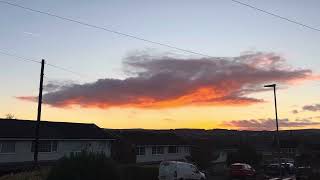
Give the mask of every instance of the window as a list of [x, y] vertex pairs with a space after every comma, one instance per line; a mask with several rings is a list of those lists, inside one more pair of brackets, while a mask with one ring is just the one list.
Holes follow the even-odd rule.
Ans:
[[51, 148], [52, 152], [57, 152], [58, 145], [57, 141], [52, 141], [52, 147]]
[[15, 151], [15, 144], [17, 144], [13, 141], [3, 141], [5, 142], [0, 142], [0, 153], [14, 153]]
[[145, 155], [145, 147], [136, 147], [136, 155]]
[[190, 153], [190, 147], [186, 147], [188, 146], [184, 147], [185, 154], [186, 153]]
[[[39, 141], [38, 147], [38, 151], [41, 152], [57, 152], [58, 142], [56, 141]], [[34, 152], [35, 148], [35, 142], [32, 142], [32, 145], [31, 152]]]
[[178, 153], [179, 151], [178, 152], [179, 148], [180, 147], [174, 146], [169, 146], [168, 153]]
[[160, 146], [153, 146], [152, 149], [152, 154], [164, 154], [164, 147]]

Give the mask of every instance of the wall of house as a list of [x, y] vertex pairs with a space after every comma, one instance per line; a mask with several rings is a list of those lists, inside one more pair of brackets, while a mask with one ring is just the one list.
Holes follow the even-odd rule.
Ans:
[[181, 146], [177, 147], [179, 148], [178, 153], [168, 153], [169, 146], [164, 146], [164, 153], [162, 154], [152, 154], [152, 146], [145, 146], [145, 155], [137, 155], [136, 158], [136, 162], [139, 163], [158, 162], [166, 160], [182, 160], [186, 158], [184, 157], [190, 156], [191, 149], [190, 148], [190, 147]]
[[[86, 150], [94, 152], [103, 152], [109, 157], [111, 154], [111, 142], [106, 140], [92, 141], [80, 140], [82, 141], [72, 140], [66, 140], [64, 141], [58, 141], [57, 150], [56, 152], [39, 152], [39, 156], [38, 157], [39, 161], [46, 161], [57, 160], [64, 156], [68, 156], [69, 155], [73, 152], [81, 152], [82, 150]], [[7, 163], [24, 162], [33, 161], [33, 152], [31, 152], [32, 142], [33, 141], [15, 141], [15, 152], [13, 153], [0, 153], [0, 163]]]

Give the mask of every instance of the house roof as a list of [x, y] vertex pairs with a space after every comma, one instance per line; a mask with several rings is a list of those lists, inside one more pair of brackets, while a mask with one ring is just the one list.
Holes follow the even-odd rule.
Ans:
[[[113, 137], [103, 130], [94, 124], [71, 123], [63, 122], [57, 122], [41, 121], [40, 125], [39, 134], [39, 139], [113, 139]], [[14, 138], [21, 139], [32, 139], [35, 137], [35, 133], [36, 121], [32, 120], [3, 119], [0, 118], [0, 139]]]
[[132, 130], [128, 131], [122, 130], [118, 130], [120, 131], [113, 131], [113, 133], [117, 134], [122, 140], [127, 141], [133, 144], [138, 145], [184, 145], [188, 146], [188, 143], [176, 135], [176, 134], [168, 132], [160, 132], [144, 130], [139, 131], [139, 130], [134, 131]]

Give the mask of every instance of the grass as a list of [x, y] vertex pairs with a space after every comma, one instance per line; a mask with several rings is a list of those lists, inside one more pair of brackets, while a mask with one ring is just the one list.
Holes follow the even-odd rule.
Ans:
[[13, 174], [7, 175], [0, 177], [0, 180], [46, 180], [49, 172], [51, 170], [48, 168], [44, 169], [41, 169], [36, 171], [24, 172]]

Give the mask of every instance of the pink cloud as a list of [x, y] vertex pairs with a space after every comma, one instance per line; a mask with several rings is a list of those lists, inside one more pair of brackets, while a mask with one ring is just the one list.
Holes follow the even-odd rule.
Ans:
[[[273, 53], [268, 53], [256, 52], [234, 57], [194, 58], [185, 58], [185, 59], [170, 57], [156, 57], [146, 54], [138, 54], [128, 57], [124, 63], [126, 71], [130, 73], [131, 77], [124, 79], [100, 79], [92, 83], [78, 84], [74, 83], [70, 84], [46, 84], [51, 89], [43, 95], [43, 103], [57, 107], [78, 106], [89, 108], [128, 107], [153, 108], [162, 108], [193, 105], [206, 105], [221, 106], [248, 105], [263, 102], [263, 100], [250, 97], [251, 94], [267, 90], [261, 87], [267, 83], [276, 83], [287, 84], [298, 81], [312, 80], [315, 77], [310, 69], [294, 69], [288, 65], [283, 57]], [[29, 100], [34, 101], [35, 97], [24, 96], [18, 98], [24, 100]]]
[[[232, 128], [244, 130], [275, 130], [276, 128], [276, 123], [275, 119], [252, 119], [248, 120], [238, 120], [226, 121], [221, 125], [226, 126]], [[296, 119], [295, 121], [291, 121], [287, 119], [280, 119], [279, 122], [279, 127], [280, 129], [293, 128], [306, 128], [311, 126], [320, 125], [320, 122], [314, 121], [309, 120], [311, 119]]]

